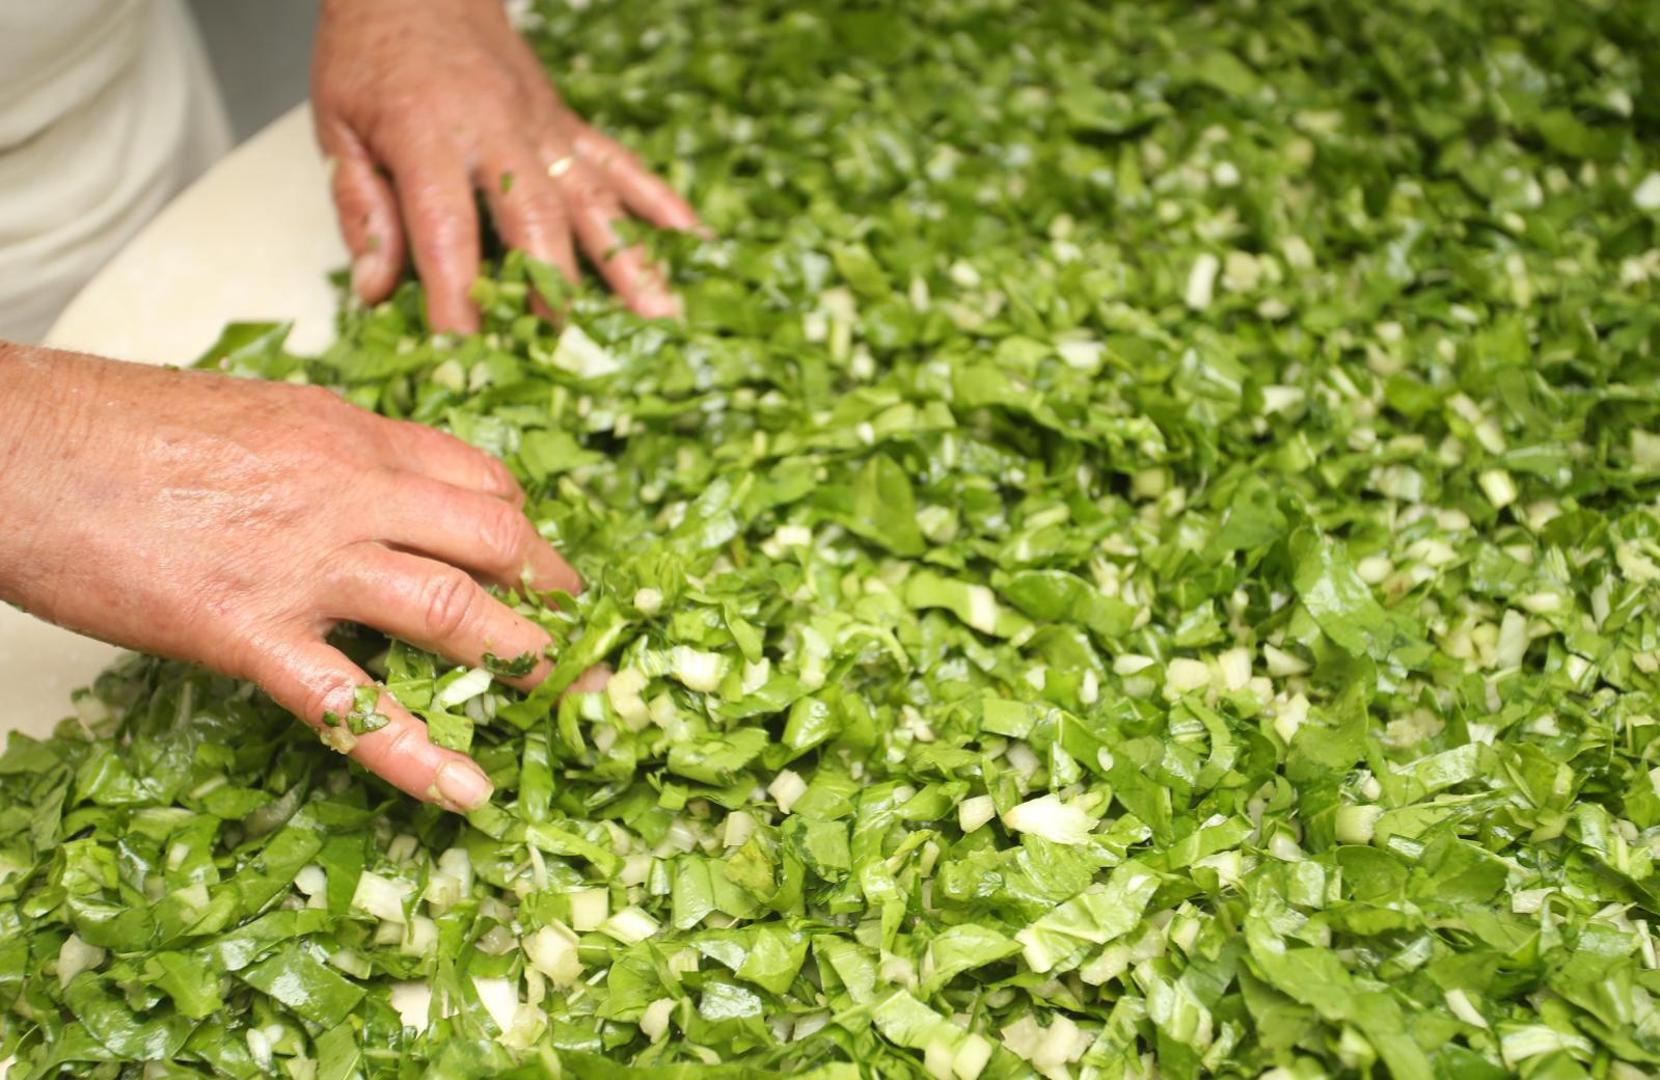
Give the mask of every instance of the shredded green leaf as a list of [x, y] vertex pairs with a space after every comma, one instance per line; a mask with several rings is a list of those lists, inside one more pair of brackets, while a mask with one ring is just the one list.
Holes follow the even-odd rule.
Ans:
[[[594, 287], [568, 291], [554, 270], [509, 254], [477, 285], [485, 331], [460, 341], [427, 334], [414, 285], [372, 311], [346, 305], [339, 342], [317, 358], [289, 354], [280, 327], [233, 326], [204, 362], [237, 374], [327, 384], [362, 406], [444, 428], [506, 460], [528, 488], [528, 513], [584, 574], [584, 594], [514, 601], [555, 638], [553, 675], [527, 696], [485, 677], [524, 674], [529, 656], [465, 671], [364, 630], [338, 636], [395, 697], [491, 773], [495, 802], [463, 819], [407, 800], [332, 754], [247, 686], [142, 657], [107, 672], [51, 740], [13, 736], [0, 764], [0, 1046], [17, 1076], [572, 1077], [1590, 1077], [1629, 1080], [1660, 1073], [1660, 732], [1655, 697], [1660, 666], [1660, 24], [1652, 5], [1518, 0], [1461, 3], [1107, 4], [932, 0], [898, 6], [614, 0], [540, 8], [531, 36], [569, 102], [688, 193], [719, 239], [651, 235], [687, 305], [683, 323], [640, 321]], [[617, 672], [604, 692], [560, 696], [592, 664]], [[344, 722], [355, 733], [376, 717], [374, 690]], [[530, 314], [536, 294], [568, 317], [562, 329]]]

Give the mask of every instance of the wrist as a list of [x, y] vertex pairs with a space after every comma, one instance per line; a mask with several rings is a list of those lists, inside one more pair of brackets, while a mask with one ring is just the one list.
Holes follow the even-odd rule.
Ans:
[[0, 496], [19, 479], [21, 458], [40, 424], [39, 414], [44, 406], [41, 390], [42, 349], [0, 341], [0, 384], [7, 387], [5, 398], [0, 403]]
[[0, 599], [19, 603], [24, 570], [39, 563], [38, 539], [50, 529], [62, 485], [54, 480], [53, 468], [71, 460], [84, 436], [89, 412], [87, 405], [96, 388], [98, 362], [84, 356], [0, 341], [0, 386], [7, 388], [0, 400], [0, 519], [8, 524], [0, 533]]

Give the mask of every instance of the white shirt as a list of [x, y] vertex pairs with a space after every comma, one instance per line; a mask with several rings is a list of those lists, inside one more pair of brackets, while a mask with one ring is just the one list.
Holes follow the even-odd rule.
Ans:
[[230, 148], [230, 130], [201, 44], [182, 0], [0, 0], [0, 338], [31, 343], [44, 335], [56, 315], [88, 278], [176, 193]]

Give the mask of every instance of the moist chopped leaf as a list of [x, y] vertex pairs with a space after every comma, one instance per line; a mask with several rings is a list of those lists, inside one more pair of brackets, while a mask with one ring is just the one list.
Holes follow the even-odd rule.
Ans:
[[[528, 35], [570, 105], [689, 195], [714, 237], [634, 232], [669, 265], [686, 318], [642, 321], [597, 287], [510, 252], [477, 282], [482, 334], [428, 335], [415, 283], [374, 308], [343, 304], [340, 340], [318, 358], [290, 353], [284, 325], [233, 325], [203, 362], [238, 375], [324, 384], [379, 412], [440, 427], [502, 458], [526, 488], [526, 512], [582, 573], [586, 590], [511, 599], [553, 638], [551, 677], [528, 695], [505, 685], [539, 658], [488, 656], [472, 670], [356, 630], [339, 641], [382, 680], [324, 733], [337, 749], [379, 723], [386, 692], [489, 772], [496, 797], [464, 819], [408, 800], [328, 749], [249, 688], [180, 664], [135, 657], [101, 676], [52, 739], [13, 737], [0, 761], [0, 1056], [17, 1055], [12, 1076], [72, 1075], [742, 1077], [1640, 1077], [1660, 1072], [1660, 702], [1659, 114], [1653, 5], [1481, 0], [1455, 5], [992, 4], [978, 0], [869, 5], [618, 0], [535, 6]], [[565, 693], [598, 664], [615, 673], [602, 693]], [[534, 316], [533, 295], [564, 316], [558, 328]]]

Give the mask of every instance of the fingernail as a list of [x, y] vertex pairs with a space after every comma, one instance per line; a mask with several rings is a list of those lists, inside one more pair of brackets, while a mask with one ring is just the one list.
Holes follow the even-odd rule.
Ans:
[[442, 766], [438, 772], [436, 784], [440, 796], [453, 806], [463, 811], [477, 809], [488, 801], [493, 791], [493, 786], [484, 774], [474, 766], [457, 762], [449, 762]]
[[654, 291], [641, 298], [640, 314], [647, 318], [678, 318], [682, 313], [680, 300], [676, 295], [669, 293], [659, 293]]

